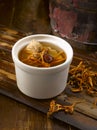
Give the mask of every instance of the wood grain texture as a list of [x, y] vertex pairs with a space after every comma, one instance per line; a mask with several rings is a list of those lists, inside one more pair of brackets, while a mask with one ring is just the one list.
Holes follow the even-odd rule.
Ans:
[[47, 119], [47, 116], [45, 114], [38, 111], [32, 108], [20, 103], [13, 100], [5, 96], [1, 95], [0, 96], [0, 130], [61, 130], [59, 129], [64, 130], [68, 130], [70, 128], [73, 130], [78, 130], [73, 127], [65, 123], [61, 122], [58, 120], [51, 119]]
[[[26, 96], [19, 91], [16, 83], [14, 66], [11, 55], [11, 51], [12, 47], [16, 41], [25, 36], [27, 35], [25, 33], [21, 33], [17, 31], [1, 27], [0, 36], [0, 78], [0, 93], [9, 97], [19, 102], [35, 109], [46, 114], [47, 114], [49, 108], [49, 104], [52, 99], [46, 100], [37, 100]], [[60, 112], [53, 114], [53, 118], [58, 119], [58, 120], [74, 126], [80, 129], [86, 130], [87, 129], [92, 130], [96, 130], [97, 128], [97, 107], [93, 108], [92, 106], [95, 99], [95, 98], [87, 96], [84, 92], [79, 94], [75, 94], [70, 92], [70, 86], [67, 86], [64, 92], [58, 96], [54, 98], [57, 102], [61, 104], [65, 104], [65, 100], [64, 102], [65, 96], [69, 96], [68, 97], [67, 103], [73, 103], [78, 100], [81, 100], [82, 102], [76, 105], [74, 113], [71, 115], [72, 114], [67, 114], [63, 112]], [[95, 52], [88, 52], [80, 50], [74, 48], [74, 57], [71, 66], [75, 66], [82, 60], [86, 60], [91, 63], [90, 64], [93, 69], [97, 71], [97, 63], [96, 59], [97, 57], [97, 53]], [[88, 125], [91, 123], [91, 126]], [[30, 123], [30, 120], [29, 122], [26, 123]], [[4, 33], [1, 33], [2, 32]]]

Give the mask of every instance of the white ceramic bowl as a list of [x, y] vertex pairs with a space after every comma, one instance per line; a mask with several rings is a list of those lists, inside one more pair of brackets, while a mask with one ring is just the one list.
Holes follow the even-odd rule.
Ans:
[[[64, 40], [56, 36], [45, 34], [35, 34], [37, 35], [33, 35], [25, 37], [16, 42], [12, 49], [12, 57], [15, 65], [16, 77], [17, 81], [17, 85], [21, 92], [25, 93], [24, 94], [33, 98], [40, 99], [45, 99], [54, 97], [58, 95], [62, 92], [63, 92], [66, 86], [68, 75], [69, 68], [73, 57], [73, 50], [71, 46]], [[19, 60], [18, 55], [21, 49], [32, 41], [32, 39], [34, 39], [41, 42], [46, 42], [51, 43], [61, 48], [66, 53], [67, 57], [66, 61], [63, 63], [59, 65], [52, 67], [46, 68], [38, 67], [34, 67], [27, 65], [23, 63]]]

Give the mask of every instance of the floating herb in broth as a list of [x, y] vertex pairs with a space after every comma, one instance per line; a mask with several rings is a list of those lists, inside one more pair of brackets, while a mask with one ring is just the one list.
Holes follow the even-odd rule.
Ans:
[[31, 43], [30, 43], [26, 46], [20, 51], [19, 56], [20, 61], [21, 61], [26, 64], [31, 66], [40, 67], [49, 67], [56, 66], [60, 64], [61, 64], [66, 61], [66, 55], [64, 51], [60, 48], [54, 45], [53, 45], [50, 43], [39, 42], [35, 40], [32, 40]]

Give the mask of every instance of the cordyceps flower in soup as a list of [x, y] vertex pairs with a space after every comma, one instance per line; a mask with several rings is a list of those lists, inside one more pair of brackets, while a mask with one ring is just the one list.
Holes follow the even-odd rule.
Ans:
[[54, 46], [51, 44], [50, 43], [48, 44], [45, 42], [41, 42], [34, 40], [31, 41], [31, 42], [20, 51], [19, 56], [20, 61], [21, 61], [26, 64], [33, 66], [40, 67], [50, 67], [58, 65], [64, 62], [65, 62], [66, 58], [66, 55], [64, 51], [58, 47]]

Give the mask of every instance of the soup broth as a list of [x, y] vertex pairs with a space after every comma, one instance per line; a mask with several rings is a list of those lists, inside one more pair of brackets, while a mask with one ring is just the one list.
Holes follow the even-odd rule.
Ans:
[[64, 51], [60, 48], [56, 46], [51, 44], [52, 43], [37, 42], [39, 41], [32, 40], [31, 43], [30, 43], [22, 49], [19, 53], [19, 60], [28, 65], [38, 67], [49, 67], [56, 66], [60, 64], [61, 64], [66, 61], [66, 55]]

